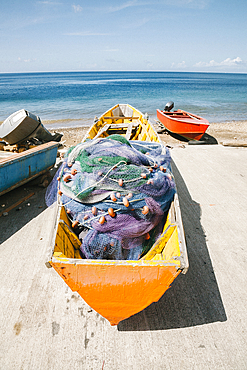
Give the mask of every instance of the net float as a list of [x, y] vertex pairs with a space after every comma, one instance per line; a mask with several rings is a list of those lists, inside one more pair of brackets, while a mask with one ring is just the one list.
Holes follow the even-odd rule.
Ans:
[[111, 200], [115, 202], [117, 199], [115, 195], [115, 193], [112, 193], [110, 196]]
[[131, 199], [133, 196], [133, 194], [132, 193], [128, 193], [126, 196], [127, 199]]
[[98, 176], [102, 176], [103, 172], [101, 171], [99, 171], [98, 174]]
[[63, 194], [61, 190], [58, 190], [58, 194], [61, 196]]
[[72, 212], [70, 211], [72, 210], [68, 209], [66, 210], [67, 214], [70, 214]]
[[150, 234], [148, 232], [145, 236], [145, 239], [148, 240], [150, 239]]
[[101, 161], [102, 159], [103, 158], [98, 158], [98, 161]]
[[146, 215], [146, 213], [147, 215], [149, 211], [149, 207], [148, 206], [144, 206], [142, 210], [142, 214]]
[[121, 195], [118, 191], [116, 194], [117, 198], [121, 198]]
[[149, 172], [153, 172], [153, 170], [150, 166], [150, 168], [148, 168]]
[[147, 182], [147, 184], [149, 184], [153, 185], [153, 180], [149, 179]]
[[64, 182], [66, 182], [66, 183], [70, 181], [72, 179], [70, 174], [66, 174], [63, 178]]
[[122, 188], [123, 184], [123, 179], [119, 179], [118, 183], [120, 187], [121, 186]]
[[125, 196], [123, 199], [123, 203], [125, 207], [128, 207], [129, 206], [129, 202], [127, 198]]
[[68, 163], [68, 165], [67, 163], [68, 167], [72, 167], [72, 163]]
[[60, 181], [61, 177], [57, 177], [57, 181]]
[[94, 205], [91, 210], [93, 215], [96, 216], [97, 214], [97, 209]]
[[113, 209], [114, 208], [110, 208], [108, 209], [108, 213], [111, 217], [115, 217], [115, 213]]
[[77, 173], [77, 169], [72, 169], [71, 172], [72, 175], [76, 175]]
[[73, 221], [72, 226], [72, 228], [77, 228], [79, 224], [79, 222], [80, 221], [77, 220]]
[[153, 167], [156, 168], [158, 167], [157, 163], [155, 163]]
[[104, 224], [105, 220], [105, 217], [103, 216], [101, 216], [99, 220], [100, 225], [101, 224]]
[[84, 220], [87, 220], [89, 217], [89, 215], [85, 215], [84, 218]]
[[145, 173], [141, 173], [141, 177], [145, 179], [146, 179], [147, 175]]

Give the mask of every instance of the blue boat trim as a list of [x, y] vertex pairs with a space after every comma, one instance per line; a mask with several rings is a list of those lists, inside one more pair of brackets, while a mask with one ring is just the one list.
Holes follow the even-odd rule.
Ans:
[[50, 142], [38, 146], [21, 153], [17, 153], [10, 156], [1, 160], [0, 161], [0, 195], [1, 195], [27, 182], [44, 173], [53, 167], [56, 161], [58, 147], [60, 143], [54, 142]]

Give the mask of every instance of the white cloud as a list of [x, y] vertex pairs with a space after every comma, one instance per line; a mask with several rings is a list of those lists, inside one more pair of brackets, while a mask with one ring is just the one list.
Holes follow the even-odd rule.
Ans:
[[48, 5], [60, 5], [63, 3], [59, 2], [47, 1], [37, 1], [37, 3]]
[[233, 59], [229, 58], [226, 59], [221, 62], [217, 62], [213, 60], [212, 60], [209, 62], [204, 62], [200, 61], [193, 66], [198, 67], [219, 67], [223, 66], [228, 67], [233, 67], [245, 65], [247, 64], [245, 60], [244, 62], [240, 57], [237, 57]]
[[142, 1], [135, 0], [131, 0], [126, 2], [125, 2], [120, 5], [116, 6], [112, 6], [108, 8], [109, 13], [110, 12], [115, 12], [120, 11], [129, 7], [138, 6], [144, 6], [151, 5], [155, 6], [156, 4], [159, 5], [170, 5], [178, 7], [198, 8], [201, 9], [205, 8], [212, 0], [171, 0], [151, 0], [153, 1], [147, 0], [146, 1], [140, 0]]
[[107, 10], [110, 12], [115, 12], [120, 11], [126, 8], [138, 5], [136, 1], [134, 0], [132, 1], [131, 1], [124, 3], [121, 5], [113, 7], [111, 7]]
[[75, 13], [81, 12], [83, 9], [80, 5], [72, 5], [72, 7]]
[[172, 63], [171, 68], [176, 69], [185, 69], [187, 67], [185, 61], [183, 61], [179, 63], [174, 63], [174, 62]]
[[26, 63], [30, 63], [31, 62], [36, 61], [36, 57], [35, 59], [23, 59], [19, 57], [18, 56], [18, 61]]
[[147, 68], [151, 68], [151, 70], [154, 66], [155, 65], [151, 62], [147, 60], [145, 61], [144, 61], [146, 65]]

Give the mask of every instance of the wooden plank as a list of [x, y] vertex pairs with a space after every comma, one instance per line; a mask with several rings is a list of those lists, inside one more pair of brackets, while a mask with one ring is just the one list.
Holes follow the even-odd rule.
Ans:
[[132, 131], [133, 126], [131, 122], [128, 126], [127, 131], [125, 137], [127, 140], [130, 140], [130, 138]]
[[128, 120], [133, 119], [139, 119], [140, 117], [124, 116], [105, 116], [102, 118], [107, 119], [112, 119], [116, 120], [121, 119], [130, 119]]
[[98, 134], [93, 138], [96, 139], [99, 137], [105, 132], [109, 129], [110, 125], [111, 124], [108, 124], [104, 126], [99, 130]]

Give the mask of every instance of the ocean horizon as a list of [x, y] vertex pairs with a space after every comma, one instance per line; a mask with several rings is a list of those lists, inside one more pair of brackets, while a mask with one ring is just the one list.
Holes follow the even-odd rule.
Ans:
[[163, 109], [168, 101], [174, 101], [175, 109], [179, 108], [206, 118], [210, 123], [215, 122], [241, 121], [247, 119], [247, 74], [241, 73], [171, 72], [160, 72], [130, 71], [116, 72], [108, 71], [100, 72], [41, 72], [19, 73], [0, 73], [0, 122], [4, 121], [9, 115], [23, 108], [40, 117], [41, 121], [49, 128], [75, 127], [91, 125], [95, 116], [99, 116], [113, 106], [119, 103], [128, 103], [143, 112], [148, 114], [151, 118], [156, 119], [156, 109]]

